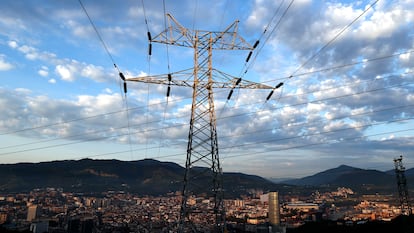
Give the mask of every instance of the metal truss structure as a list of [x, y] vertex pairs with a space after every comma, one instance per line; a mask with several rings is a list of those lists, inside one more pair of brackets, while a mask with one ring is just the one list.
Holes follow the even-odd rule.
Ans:
[[405, 174], [405, 168], [403, 165], [402, 160], [402, 156], [398, 157], [400, 158], [395, 158], [394, 160], [396, 179], [397, 177], [397, 181], [399, 196], [401, 209], [401, 213], [405, 215], [409, 215], [412, 214], [412, 210], [410, 205], [408, 191], [407, 182]]
[[[162, 75], [128, 78], [124, 81], [129, 81], [168, 85], [167, 97], [170, 92], [170, 86], [181, 86], [193, 88], [190, 127], [188, 137], [187, 153], [183, 185], [180, 217], [178, 229], [179, 232], [224, 232], [225, 226], [225, 210], [223, 200], [223, 175], [220, 163], [213, 93], [213, 88], [229, 88], [232, 94], [233, 88], [264, 89], [274, 89], [273, 87], [237, 78], [213, 68], [213, 50], [251, 50], [255, 48], [237, 34], [238, 22], [237, 20], [223, 31], [216, 32], [188, 29], [179, 24], [173, 16], [167, 13], [168, 23], [166, 29], [153, 38], [148, 34], [151, 49], [151, 42], [191, 48], [194, 50], [194, 67], [189, 69]], [[195, 195], [202, 195], [209, 198], [210, 202], [202, 206], [194, 204]], [[193, 224], [200, 221], [204, 224]]]

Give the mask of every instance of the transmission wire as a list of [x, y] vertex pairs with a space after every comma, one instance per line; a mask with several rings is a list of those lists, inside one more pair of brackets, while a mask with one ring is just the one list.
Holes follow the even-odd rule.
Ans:
[[[320, 142], [318, 143], [314, 143], [302, 145], [292, 146], [271, 151], [251, 152], [251, 151], [246, 153], [229, 156], [224, 157], [223, 159], [226, 160], [226, 159], [242, 157], [251, 155], [255, 155], [264, 154], [277, 151], [284, 151], [294, 149], [303, 148], [311, 146], [322, 145], [327, 144], [331, 144], [340, 143], [338, 142]], [[377, 136], [389, 134], [394, 133], [398, 133], [410, 131], [414, 131], [414, 128], [408, 128], [410, 129], [398, 130], [390, 131], [381, 133], [371, 134], [354, 137], [342, 138], [342, 141], [354, 140], [355, 139], [360, 138]], [[74, 157], [71, 159], [83, 159], [95, 157], [102, 157], [102, 156], [118, 154], [125, 153], [129, 152], [129, 150], [123, 150], [125, 151], [120, 151], [104, 153], [97, 154], [93, 155], [78, 157]], [[176, 153], [178, 154], [162, 155], [164, 156], [155, 157], [151, 157], [151, 159], [158, 159], [175, 157], [182, 156], [182, 153]], [[234, 147], [238, 147], [242, 145], [238, 145], [236, 146], [231, 146]], [[138, 149], [134, 151], [138, 151], [143, 149]]]
[[[57, 122], [50, 124], [44, 125], [28, 128], [0, 133], [0, 137], [2, 135], [13, 134], [21, 132], [34, 130], [44, 128], [65, 124], [73, 122], [86, 120], [99, 117], [107, 116], [124, 112], [126, 110], [121, 110], [117, 111], [109, 112], [86, 117], [72, 119], [65, 121], [61, 122]], [[333, 87], [316, 90], [312, 92], [303, 93], [299, 94], [283, 96], [282, 98], [286, 98], [295, 96], [300, 95], [307, 95], [312, 93], [321, 92], [348, 86], [357, 85], [362, 84], [360, 83], [353, 83], [349, 85], [342, 85], [339, 87]], [[362, 82], [375, 82], [392, 76], [394, 75], [387, 75], [389, 76], [384, 76], [380, 78], [375, 78], [372, 80], [365, 80]], [[139, 107], [130, 108], [129, 110], [131, 111], [141, 109], [147, 107], [145, 106], [137, 106]], [[181, 101], [185, 99], [191, 99], [191, 97], [189, 98], [183, 98], [174, 100], [174, 102], [178, 102]], [[316, 72], [320, 72], [329, 70], [332, 68], [328, 68], [326, 69], [315, 71]], [[401, 74], [403, 75], [410, 74], [414, 72], [414, 71], [410, 72], [408, 71]], [[155, 103], [151, 105], [157, 105], [162, 104], [167, 102], [161, 102], [159, 103]], [[309, 73], [297, 74], [300, 75], [306, 75], [314, 72], [307, 72]], [[259, 102], [255, 102], [257, 103], [252, 103], [254, 104], [261, 103]], [[335, 67], [336, 70], [339, 67]]]
[[[116, 64], [113, 57], [108, 48], [102, 37], [99, 32], [92, 19], [86, 9], [81, 0], [78, 0], [84, 12], [88, 18], [90, 23], [92, 26], [103, 46], [107, 54], [111, 60], [114, 66], [118, 72], [121, 78], [125, 77]], [[130, 122], [128, 110], [128, 102], [126, 92], [127, 94], [127, 87], [124, 79], [124, 100], [126, 108], [126, 115], [128, 124], [129, 126]], [[131, 158], [132, 156], [132, 148], [130, 136], [129, 134], [128, 139], [131, 150]], [[118, 81], [120, 88], [122, 94], [122, 89], [120, 80], [118, 79], [120, 81]]]
[[[39, 148], [29, 149], [21, 151], [9, 152], [9, 154], [12, 153], [16, 153], [20, 152], [29, 151], [40, 149], [43, 149], [48, 148], [61, 146], [73, 144], [79, 143], [83, 143], [81, 142], [70, 142], [72, 143], [67, 143], [56, 145], [41, 147]], [[99, 137], [101, 138], [97, 138], [86, 140], [89, 141], [95, 141], [101, 139], [108, 138], [106, 137]], [[381, 89], [373, 89], [375, 90], [360, 92], [364, 94], [373, 91], [377, 91]], [[329, 99], [334, 98], [338, 98], [350, 96], [351, 95], [342, 95], [344, 96], [340, 96], [328, 98]], [[316, 100], [313, 102], [319, 102], [322, 100]], [[358, 94], [350, 94], [352, 95], [356, 95], [361, 93], [356, 93]], [[388, 123], [386, 122], [382, 123], [380, 124], [383, 124]], [[1, 155], [6, 154], [4, 153], [2, 154], [0, 154]], [[305, 103], [306, 105], [309, 102]], [[117, 136], [121, 136], [123, 135], [119, 135]], [[305, 104], [304, 103], [300, 103], [303, 104]], [[394, 87], [396, 86], [391, 86]], [[375, 124], [370, 124], [373, 125]], [[384, 87], [383, 89], [385, 89]], [[325, 98], [324, 100], [326, 100]], [[184, 123], [183, 125], [185, 125]], [[147, 129], [146, 131], [148, 131]], [[116, 137], [115, 135], [114, 137]]]
[[[169, 80], [169, 83], [167, 87], [167, 91], [166, 102], [163, 113], [162, 125], [164, 125], [166, 120], [166, 114], [168, 107], [170, 91], [170, 86], [171, 80]], [[167, 64], [168, 76], [170, 79], [171, 75], [170, 61], [169, 52], [169, 48], [168, 43], [165, 43], [166, 48]], [[164, 141], [164, 134], [165, 134], [164, 130], [161, 130], [159, 142], [158, 153], [157, 155], [159, 155], [161, 151], [162, 142]], [[166, 31], [167, 29], [166, 8], [165, 0], [163, 0], [163, 12], [164, 18], [163, 16], [164, 22], [164, 27]]]
[[295, 75], [295, 74], [305, 66], [312, 60], [316, 57], [325, 49], [331, 44], [344, 32], [349, 28], [358, 20], [368, 11], [376, 5], [376, 3], [380, 0], [375, 0], [374, 3], [371, 4], [359, 15], [351, 22], [337, 33], [334, 37], [330, 40], [322, 47], [312, 56], [298, 67], [292, 74], [291, 76]]
[[[151, 36], [149, 28], [148, 21], [146, 13], [145, 5], [144, 4], [144, 0], [141, 0], [142, 8], [143, 6], [144, 19], [147, 31], [148, 41], [149, 39], [148, 50], [147, 58], [148, 66], [148, 75], [151, 75], [151, 63], [152, 45]], [[150, 89], [150, 85], [148, 82], [147, 87], [147, 97], [146, 101], [147, 103], [145, 115], [146, 117], [146, 123], [145, 127], [148, 128], [149, 114], [149, 103]], [[148, 137], [149, 136], [145, 134], [146, 147], [145, 152], [145, 157], [147, 157], [148, 149], [147, 151], [149, 141]]]

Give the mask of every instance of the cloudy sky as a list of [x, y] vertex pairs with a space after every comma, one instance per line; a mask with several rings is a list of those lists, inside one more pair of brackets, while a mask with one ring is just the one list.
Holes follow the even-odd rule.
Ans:
[[274, 87], [283, 81], [283, 86], [275, 90], [270, 100], [265, 100], [271, 90], [235, 89], [231, 100], [226, 102], [229, 89], [215, 89], [215, 101], [219, 149], [223, 170], [241, 172], [269, 177], [301, 177], [344, 164], [361, 168], [384, 170], [393, 169], [393, 158], [403, 155], [406, 168], [414, 167], [414, 29], [414, 0], [376, 1], [247, 0], [243, 1], [222, 0], [138, 1], [93, 0], [39, 1], [21, 1], [7, 0], [2, 2], [2, 12], [0, 18], [0, 163], [33, 162], [81, 158], [135, 160], [151, 158], [163, 161], [172, 161], [184, 165], [188, 135], [192, 93], [190, 88], [173, 86], [170, 97], [166, 97], [167, 86], [128, 81], [128, 91], [125, 95], [117, 72], [122, 71], [128, 78], [171, 73], [193, 67], [193, 49], [157, 43], [152, 43], [152, 56], [148, 54], [148, 30], [154, 38], [169, 25], [164, 13], [170, 13], [182, 26], [191, 30], [222, 31], [238, 19], [238, 33], [251, 45], [260, 41], [247, 64], [246, 59], [249, 51], [218, 50], [213, 52], [213, 67], [233, 76]]

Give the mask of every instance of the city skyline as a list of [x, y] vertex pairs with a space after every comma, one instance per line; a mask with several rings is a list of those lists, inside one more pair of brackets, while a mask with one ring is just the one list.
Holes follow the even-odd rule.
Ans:
[[414, 131], [413, 111], [414, 31], [414, 1], [408, 0], [390, 3], [383, 1], [276, 1], [260, 0], [243, 2], [235, 1], [137, 1], [133, 2], [103, 1], [38, 1], [18, 2], [9, 0], [4, 2], [4, 10], [0, 20], [0, 105], [3, 110], [0, 116], [0, 163], [34, 162], [81, 158], [132, 160], [149, 158], [164, 161], [172, 161], [184, 166], [191, 106], [191, 89], [172, 86], [170, 96], [166, 98], [167, 86], [128, 82], [128, 91], [125, 96], [118, 71], [129, 77], [172, 73], [193, 67], [193, 51], [189, 49], [152, 43], [152, 56], [148, 54], [148, 31], [154, 37], [166, 27], [165, 12], [173, 15], [181, 25], [193, 30], [221, 31], [238, 19], [238, 33], [252, 45], [260, 41], [247, 63], [248, 51], [213, 51], [213, 67], [236, 77], [272, 86], [283, 83], [266, 102], [270, 90], [236, 90], [228, 102], [229, 89], [215, 89], [215, 100], [219, 150], [223, 171], [235, 171], [267, 177], [304, 177], [342, 164], [366, 169], [393, 170], [393, 159], [402, 155], [407, 168], [413, 167]]

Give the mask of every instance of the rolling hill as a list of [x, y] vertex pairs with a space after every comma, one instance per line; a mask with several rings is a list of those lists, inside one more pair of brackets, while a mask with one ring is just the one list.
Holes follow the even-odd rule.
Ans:
[[[0, 164], [0, 193], [28, 192], [36, 188], [44, 188], [49, 187], [62, 188], [66, 191], [75, 192], [94, 193], [112, 190], [117, 191], [124, 191], [144, 195], [161, 195], [171, 192], [181, 191], [183, 184], [183, 176], [185, 169], [176, 163], [147, 159], [135, 161], [101, 160], [83, 159], [34, 163]], [[367, 170], [343, 165], [300, 179], [284, 180], [280, 185], [258, 176], [232, 172], [224, 173], [223, 178], [225, 193], [225, 197], [232, 197], [246, 194], [255, 189], [260, 189], [266, 192], [276, 190], [283, 193], [298, 194], [313, 192], [315, 188], [320, 189], [334, 190], [338, 187], [349, 187], [360, 193], [370, 193], [374, 192], [394, 193], [396, 189], [396, 181], [395, 176], [391, 171], [385, 172], [374, 170]], [[409, 181], [414, 180], [412, 170], [406, 172], [408, 185], [410, 189], [414, 188]], [[200, 177], [199, 186], [209, 182], [207, 177]]]
[[[57, 187], [62, 188], [67, 191], [76, 192], [99, 192], [111, 190], [120, 190], [138, 194], [151, 195], [159, 195], [182, 190], [182, 182], [185, 169], [177, 164], [169, 162], [161, 162], [156, 160], [148, 159], [136, 161], [100, 160], [83, 159], [78, 161], [72, 160], [35, 163], [0, 164], [0, 192], [27, 192], [36, 188]], [[241, 173], [224, 173], [223, 180], [227, 195], [239, 195], [247, 192], [251, 189], [258, 189], [271, 190], [278, 186], [262, 177], [252, 175], [248, 175]], [[204, 177], [200, 182], [206, 182]]]
[[[345, 187], [349, 187], [360, 192], [368, 192], [366, 191], [376, 192], [380, 191], [387, 192], [393, 192], [396, 190], [397, 186], [396, 178], [393, 170], [384, 172], [370, 169], [363, 169], [352, 167], [345, 165], [341, 165], [341, 166], [321, 172], [313, 175], [298, 179], [292, 179], [283, 181], [283, 183], [302, 186], [330, 186], [337, 187], [341, 186]], [[414, 169], [408, 169], [406, 173], [408, 188], [410, 189], [410, 180], [414, 181], [413, 173]]]

